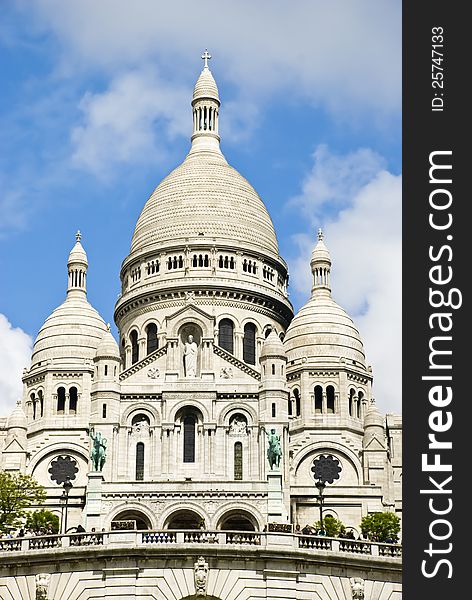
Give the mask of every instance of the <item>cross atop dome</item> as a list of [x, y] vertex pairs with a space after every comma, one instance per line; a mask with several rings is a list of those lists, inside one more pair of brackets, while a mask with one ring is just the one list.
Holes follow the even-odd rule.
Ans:
[[318, 240], [321, 241], [323, 240], [323, 233], [322, 228], [319, 228], [318, 231]]
[[206, 51], [202, 54], [201, 58], [205, 61], [204, 68], [208, 68], [208, 60], [210, 60], [212, 58], [207, 49], [204, 50]]
[[81, 233], [79, 229], [76, 234], [76, 238], [77, 242], [80, 242], [81, 238]]

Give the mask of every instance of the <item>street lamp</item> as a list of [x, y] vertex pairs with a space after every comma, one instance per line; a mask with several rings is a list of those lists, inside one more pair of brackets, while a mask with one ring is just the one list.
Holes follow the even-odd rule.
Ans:
[[320, 528], [321, 534], [325, 534], [323, 518], [323, 508], [324, 498], [323, 493], [327, 483], [331, 484], [340, 477], [340, 473], [342, 469], [338, 460], [332, 455], [319, 455], [313, 462], [311, 469], [315, 481], [315, 485], [318, 489], [318, 499], [320, 511]]
[[322, 481], [317, 481], [315, 484], [318, 489], [319, 494], [318, 497], [319, 506], [320, 514], [320, 525], [321, 531], [320, 529], [321, 534], [324, 534], [323, 509], [323, 503], [324, 501], [323, 492], [326, 486], [326, 484]]
[[[73, 485], [68, 477], [63, 483], [63, 487], [62, 498], [64, 502], [64, 509], [65, 507], [63, 519], [61, 521], [61, 532], [65, 534], [67, 531], [67, 527], [68, 501], [69, 493]], [[62, 528], [62, 524], [64, 525]]]

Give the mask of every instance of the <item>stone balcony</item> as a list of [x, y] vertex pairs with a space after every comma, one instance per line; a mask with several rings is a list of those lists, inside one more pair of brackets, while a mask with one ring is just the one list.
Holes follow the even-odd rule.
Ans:
[[279, 551], [318, 551], [336, 554], [355, 555], [401, 559], [402, 553], [401, 545], [310, 535], [289, 534], [272, 532], [182, 530], [138, 531], [119, 530], [99, 533], [72, 533], [65, 535], [56, 535], [0, 539], [0, 557], [4, 558], [12, 553], [27, 553], [71, 549], [75, 551], [98, 546], [109, 548], [131, 547], [135, 549], [153, 546], [183, 546], [196, 545], [206, 547], [215, 546], [219, 547], [240, 546]]
[[[40, 596], [57, 600], [86, 600], [112, 597], [116, 600], [140, 600], [144, 598], [164, 600], [194, 600], [204, 594], [211, 600], [252, 600], [256, 598], [268, 598], [279, 600], [352, 600], [351, 584], [362, 585], [367, 600], [401, 600], [401, 585], [402, 573], [401, 546], [343, 539], [275, 532], [182, 530], [138, 531], [122, 531], [30, 537], [0, 540], [0, 598], [8, 600], [36, 600], [38, 588], [48, 588], [47, 595]], [[196, 568], [205, 569], [206, 594], [198, 593]]]

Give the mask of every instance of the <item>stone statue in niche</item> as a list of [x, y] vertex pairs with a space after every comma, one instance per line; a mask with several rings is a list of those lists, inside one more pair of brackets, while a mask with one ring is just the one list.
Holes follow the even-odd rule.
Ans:
[[197, 362], [198, 346], [194, 340], [193, 335], [189, 334], [187, 340], [184, 346], [184, 355], [185, 377], [188, 378], [196, 378]]
[[141, 420], [133, 424], [132, 428], [132, 432], [135, 434], [149, 433], [149, 423], [144, 416], [143, 416]]
[[232, 435], [247, 435], [247, 423], [245, 419], [239, 415], [235, 415], [230, 423], [230, 429], [229, 433]]
[[207, 581], [209, 568], [208, 564], [202, 555], [195, 564], [194, 562], [194, 576], [196, 596], [207, 596]]

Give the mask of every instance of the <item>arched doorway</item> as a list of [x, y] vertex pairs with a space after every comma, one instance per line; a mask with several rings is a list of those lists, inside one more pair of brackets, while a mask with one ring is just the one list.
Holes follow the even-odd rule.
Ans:
[[182, 530], [188, 530], [205, 529], [205, 523], [201, 516], [197, 512], [187, 509], [183, 509], [172, 513], [166, 522], [165, 529]]
[[121, 512], [113, 518], [111, 525], [111, 530], [125, 529], [148, 530], [152, 529], [150, 521], [146, 515], [137, 510], [130, 509]]
[[255, 518], [247, 511], [235, 509], [224, 514], [220, 519], [218, 525], [218, 529], [224, 531], [250, 531], [254, 532], [259, 530], [258, 524]]

